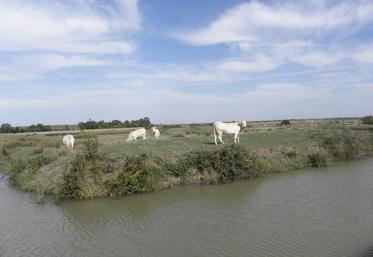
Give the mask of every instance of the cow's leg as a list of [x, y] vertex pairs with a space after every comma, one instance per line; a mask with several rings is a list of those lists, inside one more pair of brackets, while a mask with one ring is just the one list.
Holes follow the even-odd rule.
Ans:
[[234, 143], [239, 143], [239, 137], [238, 133], [235, 133], [234, 136]]
[[237, 142], [240, 143], [240, 138], [238, 132], [237, 135]]
[[145, 140], [146, 139], [146, 135], [143, 135], [143, 139]]
[[222, 139], [222, 133], [219, 133], [218, 137], [221, 143], [224, 144], [223, 140]]
[[214, 138], [215, 144], [216, 146], [218, 144], [217, 140], [217, 136], [218, 135], [214, 134]]

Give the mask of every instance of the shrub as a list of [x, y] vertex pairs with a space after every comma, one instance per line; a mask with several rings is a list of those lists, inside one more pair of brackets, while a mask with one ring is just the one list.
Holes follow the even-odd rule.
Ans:
[[146, 164], [147, 155], [141, 155], [136, 157], [127, 157], [126, 161], [124, 165], [113, 180], [107, 182], [108, 191], [110, 196], [118, 196], [131, 194], [136, 193], [149, 191], [153, 190], [155, 185], [153, 183], [149, 183], [149, 179], [154, 171], [150, 166]]
[[94, 160], [98, 158], [98, 149], [99, 145], [97, 139], [97, 137], [92, 138], [94, 139], [90, 138], [86, 138], [88, 139], [84, 142], [85, 150], [85, 158], [89, 160]]
[[326, 156], [321, 154], [322, 153], [317, 152], [317, 153], [308, 154], [309, 165], [312, 167], [323, 167], [327, 166], [327, 160]]
[[98, 162], [101, 160], [101, 156], [98, 155], [98, 143], [96, 138], [94, 139], [88, 138], [84, 143], [85, 148], [83, 152], [75, 156], [74, 160], [71, 163], [68, 173], [64, 175], [63, 182], [59, 194], [59, 198], [68, 199], [79, 198], [81, 197], [82, 185], [87, 178], [92, 178], [93, 175], [93, 180], [99, 180], [95, 176], [99, 175], [98, 173], [102, 171], [101, 162]]
[[247, 166], [250, 171], [250, 178], [254, 178], [262, 176], [268, 172], [270, 171], [269, 165], [265, 158], [256, 154], [257, 153], [251, 153], [248, 158], [246, 162], [247, 162]]
[[12, 159], [10, 163], [9, 175], [12, 182], [16, 183], [18, 176], [27, 174], [29, 176], [33, 175], [36, 171], [37, 171], [44, 165], [46, 165], [52, 162], [56, 158], [53, 156], [37, 156], [26, 160], [20, 159]]
[[373, 123], [373, 116], [364, 116], [361, 120], [363, 124], [365, 124], [372, 125]]
[[218, 174], [219, 180], [222, 182], [228, 180], [236, 180], [243, 177], [249, 177], [250, 173], [249, 168], [247, 164], [246, 159], [248, 152], [244, 149], [236, 145], [229, 146], [230, 147], [214, 151], [200, 151], [192, 152], [187, 155], [184, 160], [184, 164], [190, 168], [196, 169], [201, 174], [205, 173], [210, 174], [214, 172]]
[[9, 173], [10, 177], [10, 179], [14, 181], [17, 175], [24, 171], [26, 167], [26, 161], [25, 161], [21, 159], [12, 159], [10, 165]]
[[64, 199], [71, 199], [78, 198], [80, 197], [82, 180], [83, 180], [82, 171], [83, 170], [84, 170], [85, 163], [83, 159], [84, 158], [82, 155], [78, 155], [74, 160], [72, 164], [71, 168], [68, 173], [64, 175], [63, 180], [63, 184], [59, 193], [59, 198]]
[[33, 173], [41, 168], [41, 167], [50, 163], [56, 158], [51, 156], [40, 155], [32, 158], [27, 161], [27, 166], [26, 168], [32, 173]]
[[291, 125], [291, 124], [290, 120], [283, 120], [280, 122], [280, 125], [283, 125], [281, 126], [285, 125], [286, 126]]

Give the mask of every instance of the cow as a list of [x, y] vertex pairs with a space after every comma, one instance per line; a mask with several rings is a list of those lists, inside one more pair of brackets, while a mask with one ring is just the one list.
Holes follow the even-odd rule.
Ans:
[[65, 135], [63, 138], [63, 144], [68, 148], [73, 148], [74, 146], [74, 144], [75, 140], [73, 135]]
[[142, 137], [145, 141], [146, 137], [146, 132], [145, 128], [141, 128], [134, 130], [129, 133], [127, 141], [130, 141], [137, 140], [138, 137]]
[[153, 132], [155, 139], [158, 139], [160, 135], [160, 133], [159, 129], [155, 128], [157, 127], [152, 127], [151, 130]]
[[239, 133], [241, 129], [241, 127], [246, 127], [246, 120], [241, 121], [229, 123], [221, 122], [214, 122], [213, 126], [214, 134], [214, 139], [216, 146], [218, 143], [217, 138], [222, 143], [220, 144], [224, 144], [222, 137], [223, 134], [234, 134], [234, 143], [239, 143]]

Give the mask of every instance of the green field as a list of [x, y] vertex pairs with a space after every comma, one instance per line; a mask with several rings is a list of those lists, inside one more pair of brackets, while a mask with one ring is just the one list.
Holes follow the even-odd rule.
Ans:
[[[253, 177], [269, 173], [311, 166], [323, 166], [336, 160], [351, 159], [371, 154], [373, 150], [373, 140], [371, 127], [360, 124], [359, 119], [348, 119], [344, 120], [292, 120], [289, 126], [281, 126], [279, 121], [250, 122], [240, 135], [240, 148], [230, 148], [233, 142], [232, 135], [223, 135], [226, 144], [216, 146], [213, 142], [212, 125], [170, 125], [158, 126], [161, 132], [160, 140], [155, 140], [148, 129], [147, 140], [140, 139], [130, 142], [125, 142], [130, 129], [107, 129], [83, 131], [67, 131], [14, 134], [0, 134], [0, 164], [7, 170], [12, 182], [23, 190], [36, 191], [42, 194], [60, 195], [70, 180], [69, 173], [76, 172], [73, 180], [75, 187], [67, 190], [78, 190], [80, 194], [72, 195], [65, 193], [66, 198], [90, 198], [150, 191], [180, 183], [212, 183]], [[76, 146], [73, 150], [67, 149], [62, 145], [62, 137], [67, 133], [75, 134]], [[237, 155], [230, 157], [233, 161], [227, 166], [231, 160], [225, 156], [231, 152]], [[219, 163], [222, 158], [221, 166], [216, 166], [212, 161]], [[131, 190], [122, 190], [118, 187], [127, 187]], [[327, 140], [332, 140], [332, 147], [328, 145]], [[350, 148], [357, 151], [349, 155]], [[93, 149], [86, 145], [89, 141]], [[241, 175], [239, 169], [246, 170]], [[127, 165], [132, 162], [135, 168]], [[147, 156], [139, 159], [143, 153]], [[94, 157], [87, 157], [90, 153]]]

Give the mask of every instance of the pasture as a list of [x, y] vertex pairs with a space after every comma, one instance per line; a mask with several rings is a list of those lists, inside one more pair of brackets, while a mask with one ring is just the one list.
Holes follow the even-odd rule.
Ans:
[[[214, 145], [212, 124], [187, 124], [183, 125], [157, 125], [161, 134], [157, 141], [148, 128], [146, 140], [126, 141], [129, 133], [134, 128], [88, 130], [84, 131], [73, 130], [65, 131], [15, 134], [0, 134], [0, 163], [3, 168], [8, 171], [14, 184], [18, 185], [21, 189], [57, 195], [61, 192], [61, 184], [66, 184], [66, 177], [78, 162], [78, 169], [85, 170], [77, 174], [80, 178], [75, 181], [81, 195], [64, 197], [69, 198], [91, 198], [112, 195], [113, 183], [126, 166], [126, 162], [133, 161], [138, 169], [148, 169], [149, 162], [152, 169], [143, 176], [152, 178], [151, 187], [147, 184], [130, 192], [131, 193], [156, 190], [159, 184], [170, 186], [170, 177], [174, 179], [174, 185], [187, 181], [193, 183], [204, 180], [212, 183], [219, 182], [223, 175], [214, 174], [214, 163], [205, 169], [202, 167], [197, 177], [195, 170], [201, 167], [194, 166], [196, 161], [194, 155], [193, 164], [189, 164], [190, 153], [197, 152], [205, 156], [220, 154], [227, 150], [233, 142], [233, 135], [223, 135], [225, 145]], [[290, 125], [280, 125], [280, 121], [249, 122], [247, 127], [240, 132], [240, 147], [251, 153], [246, 156], [253, 155], [265, 158], [266, 168], [261, 167], [262, 163], [255, 163], [257, 169], [266, 169], [270, 171], [256, 171], [262, 174], [303, 167], [323, 165], [328, 161], [351, 158], [344, 157], [338, 158], [327, 148], [320, 147], [320, 137], [337, 133], [347, 133], [364, 148], [359, 156], [373, 152], [373, 146], [371, 126], [360, 124], [359, 119], [351, 119], [341, 120], [291, 120]], [[73, 134], [75, 138], [75, 144], [74, 149], [68, 149], [62, 145], [62, 139], [65, 134]], [[88, 151], [92, 151], [98, 161], [81, 156]], [[247, 157], [250, 161], [244, 160], [235, 168], [247, 165], [254, 161]], [[147, 155], [147, 161], [140, 165], [138, 156]], [[94, 142], [94, 149], [87, 148], [87, 142]], [[348, 143], [343, 142], [343, 151], [349, 148]], [[128, 170], [126, 170], [126, 183], [123, 187], [128, 186]], [[362, 142], [369, 140], [369, 144], [366, 148]], [[129, 193], [121, 190], [117, 195]], [[234, 162], [240, 162], [236, 157], [232, 157]], [[243, 178], [254, 177], [246, 174]], [[207, 156], [205, 162], [211, 162]], [[221, 170], [230, 170], [231, 166]], [[185, 178], [194, 177], [193, 181]], [[139, 172], [131, 171], [137, 176]], [[177, 169], [184, 170], [180, 173]], [[339, 141], [335, 143], [341, 145]]]

